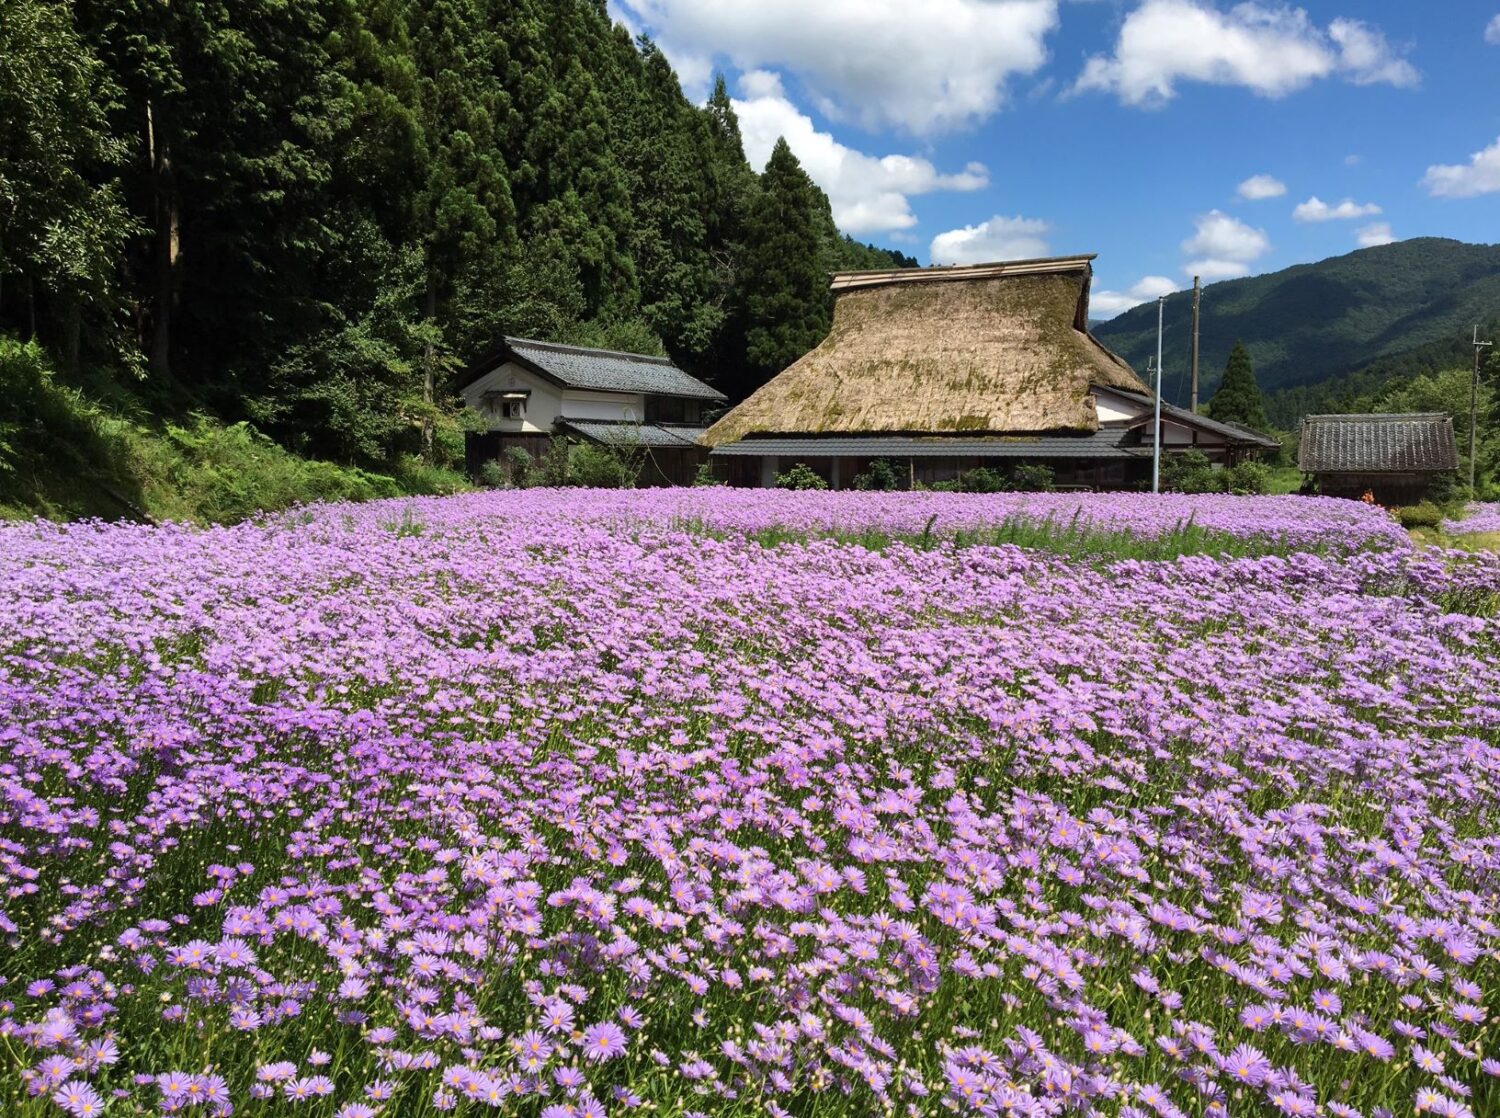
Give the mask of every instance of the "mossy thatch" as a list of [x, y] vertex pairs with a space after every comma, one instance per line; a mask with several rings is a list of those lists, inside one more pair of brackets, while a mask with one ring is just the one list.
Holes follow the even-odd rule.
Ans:
[[962, 269], [947, 270], [940, 280], [925, 270], [867, 286], [846, 285], [838, 296], [831, 332], [821, 344], [715, 423], [699, 441], [713, 447], [757, 434], [1012, 432], [1093, 431], [1099, 426], [1089, 390], [1094, 384], [1148, 392], [1127, 364], [1092, 338], [1085, 329], [1087, 289], [1091, 273], [1085, 257], [1049, 271], [996, 276], [992, 268], [968, 279]]

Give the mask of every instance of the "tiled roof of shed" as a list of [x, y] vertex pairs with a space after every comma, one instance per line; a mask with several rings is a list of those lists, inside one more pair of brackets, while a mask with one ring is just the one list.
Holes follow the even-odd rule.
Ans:
[[722, 393], [679, 369], [667, 358], [585, 348], [507, 337], [504, 346], [512, 357], [570, 388], [614, 392], [624, 392], [722, 401], [727, 398]]
[[1302, 423], [1298, 466], [1307, 473], [1436, 472], [1458, 468], [1458, 451], [1451, 417], [1442, 413], [1330, 415], [1307, 416]]

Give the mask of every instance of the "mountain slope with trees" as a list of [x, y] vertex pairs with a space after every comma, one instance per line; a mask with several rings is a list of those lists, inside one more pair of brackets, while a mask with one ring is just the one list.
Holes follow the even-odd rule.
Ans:
[[[1266, 398], [1270, 423], [1288, 429], [1305, 412], [1323, 410], [1326, 398], [1320, 386], [1353, 377], [1356, 383], [1336, 391], [1328, 400], [1369, 394], [1389, 381], [1462, 362], [1473, 325], [1493, 320], [1500, 305], [1500, 245], [1473, 245], [1448, 239], [1422, 238], [1371, 248], [1270, 274], [1212, 284], [1203, 290], [1199, 400], [1211, 397], [1236, 341], [1244, 342]], [[1165, 311], [1165, 398], [1185, 405], [1189, 394], [1191, 290], [1168, 296]], [[1093, 327], [1099, 339], [1142, 370], [1156, 349], [1157, 311], [1153, 302]]]
[[[706, 106], [690, 103], [661, 51], [612, 23], [601, 0], [151, 0], [0, 0], [0, 335], [38, 343], [60, 380], [150, 426], [201, 412], [222, 423], [248, 422], [299, 454], [396, 473], [409, 458], [434, 466], [456, 461], [462, 433], [452, 395], [465, 362], [503, 332], [670, 355], [689, 371], [742, 396], [775, 372], [789, 349], [827, 325], [827, 270], [912, 265], [910, 257], [855, 243], [836, 230], [827, 199], [785, 150], [764, 174], [747, 164], [733, 107], [721, 81]], [[0, 439], [0, 487], [15, 485], [15, 466]]]

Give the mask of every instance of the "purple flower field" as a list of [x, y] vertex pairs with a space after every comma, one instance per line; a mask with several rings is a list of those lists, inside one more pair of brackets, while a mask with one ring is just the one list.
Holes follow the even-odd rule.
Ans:
[[1379, 507], [1345, 500], [1293, 496], [1249, 498], [1223, 495], [1015, 493], [984, 495], [923, 492], [793, 492], [781, 490], [684, 489], [651, 491], [568, 491], [530, 490], [508, 493], [498, 507], [493, 494], [410, 501], [377, 502], [339, 513], [357, 523], [383, 523], [411, 512], [421, 523], [444, 527], [464, 525], [475, 517], [493, 517], [501, 507], [507, 517], [552, 517], [560, 500], [566, 503], [569, 519], [622, 528], [638, 523], [721, 532], [751, 533], [782, 529], [792, 532], [857, 534], [871, 529], [893, 535], [919, 535], [930, 523], [938, 536], [981, 530], [1012, 520], [1050, 523], [1063, 528], [1076, 522], [1094, 529], [1152, 538], [1190, 524], [1210, 533], [1264, 541], [1268, 545], [1347, 552], [1371, 548], [1410, 548], [1410, 539], [1396, 520]]
[[1455, 520], [1445, 520], [1441, 526], [1443, 531], [1451, 535], [1500, 533], [1500, 503], [1487, 503], [1475, 502], [1468, 505], [1461, 519]]
[[[1378, 508], [1305, 499], [677, 493], [505, 493], [312, 510], [233, 528], [0, 525], [0, 1112], [6, 1115], [525, 1116], [686, 1115], [1492, 1115], [1500, 1111], [1500, 705], [1497, 557], [1410, 550]], [[1182, 521], [1323, 552], [1083, 563], [1011, 547], [892, 544], [876, 551], [821, 537], [766, 546], [746, 534], [775, 525], [903, 533], [1078, 511], [1091, 522], [1150, 535]]]

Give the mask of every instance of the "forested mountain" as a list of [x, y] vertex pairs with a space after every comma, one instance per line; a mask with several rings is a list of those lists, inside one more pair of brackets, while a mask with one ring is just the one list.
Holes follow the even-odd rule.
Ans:
[[[1217, 386], [1232, 347], [1243, 340], [1252, 358], [1256, 377], [1267, 394], [1268, 419], [1273, 426], [1290, 430], [1305, 413], [1339, 409], [1397, 379], [1461, 365], [1473, 358], [1467, 343], [1474, 324], [1492, 322], [1500, 311], [1500, 245], [1473, 245], [1447, 239], [1421, 238], [1368, 249], [1274, 273], [1208, 285], [1202, 294], [1200, 399], [1207, 400]], [[1168, 296], [1165, 313], [1165, 397], [1185, 405], [1189, 391], [1191, 291]], [[1151, 302], [1093, 328], [1098, 338], [1143, 371], [1156, 349], [1157, 309]]]
[[706, 107], [690, 103], [661, 52], [611, 23], [602, 0], [0, 0], [0, 331], [40, 340], [64, 374], [163, 411], [205, 409], [227, 420], [247, 419], [298, 451], [351, 463], [378, 464], [409, 451], [451, 452], [459, 430], [449, 400], [462, 364], [502, 332], [662, 353], [739, 397], [827, 330], [826, 270], [916, 263], [840, 236], [825, 198], [783, 145], [763, 175], [747, 163], [732, 105], [721, 82]]

